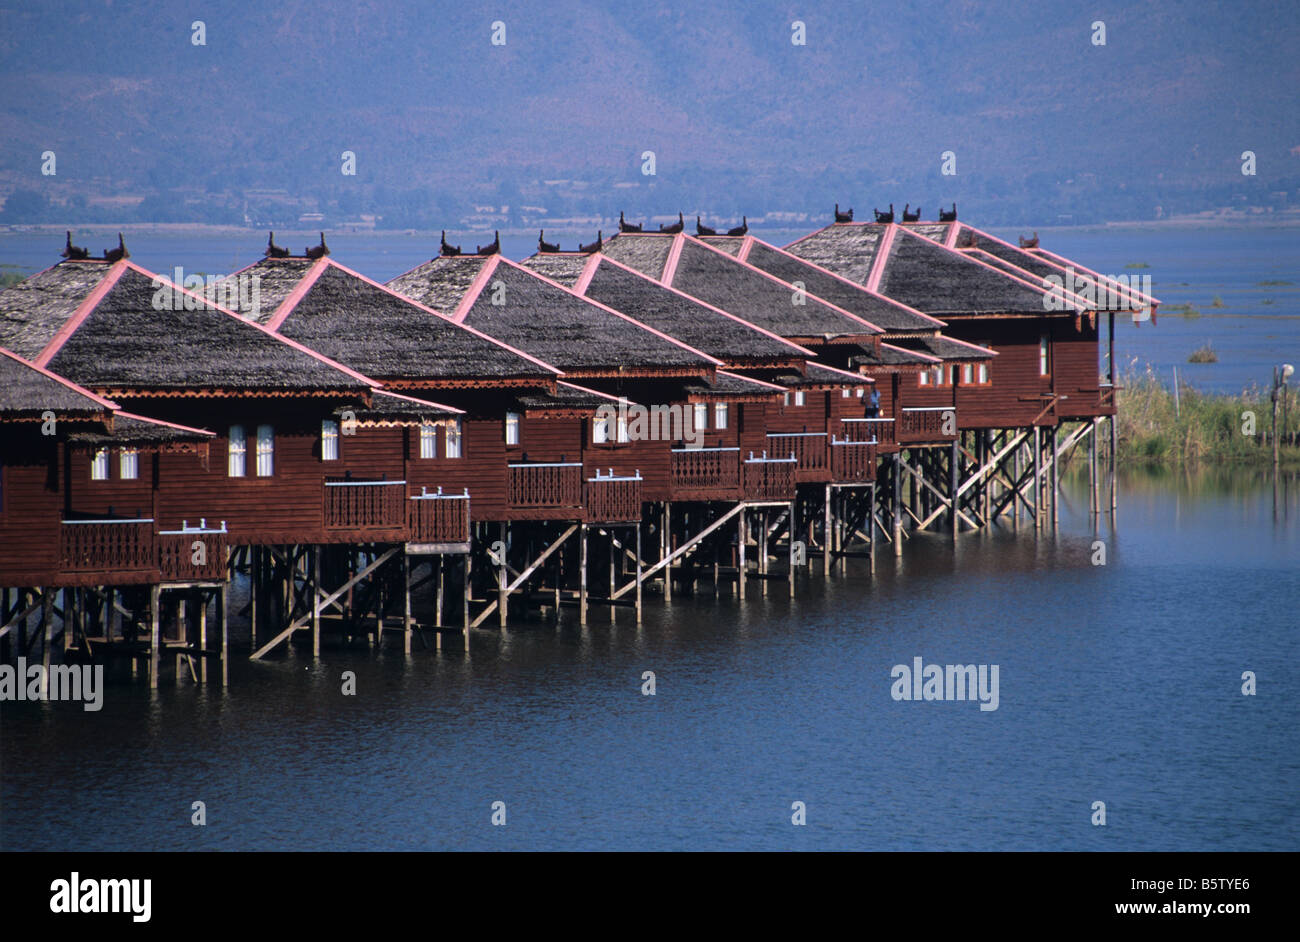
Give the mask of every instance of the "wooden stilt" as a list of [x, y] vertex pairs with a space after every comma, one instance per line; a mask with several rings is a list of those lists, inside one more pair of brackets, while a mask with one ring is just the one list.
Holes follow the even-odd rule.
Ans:
[[413, 628], [411, 589], [411, 565], [409, 553], [404, 551], [402, 555], [403, 601], [403, 618], [404, 654], [409, 656], [411, 652]]
[[[664, 502], [662, 520], [660, 561], [668, 559], [671, 555], [673, 550], [671, 536], [671, 502]], [[667, 603], [672, 601], [672, 563], [663, 566], [664, 592], [664, 599]]]
[[[43, 670], [40, 688], [42, 699], [48, 695], [48, 681], [54, 635], [53, 619], [54, 615], [54, 594], [47, 586], [44, 590], [42, 618], [43, 629], [42, 658]], [[64, 608], [65, 614], [67, 604], [65, 595], [64, 602]]]
[[157, 689], [159, 685], [161, 642], [161, 611], [160, 586], [156, 585], [149, 586], [150, 598], [150, 614], [151, 634], [149, 680], [151, 689]]
[[463, 584], [464, 588], [462, 596], [463, 618], [462, 624], [467, 650], [471, 624], [470, 607], [472, 567], [472, 553], [468, 552], [463, 555]]
[[506, 522], [501, 522], [498, 526], [499, 542], [501, 555], [497, 562], [498, 594], [498, 617], [499, 627], [503, 629], [507, 626], [508, 606], [507, 571], [506, 566], [508, 530]]
[[579, 624], [585, 626], [587, 622], [588, 596], [588, 525], [584, 522], [580, 524], [579, 557]]
[[1042, 527], [1042, 495], [1043, 491], [1042, 482], [1042, 434], [1040, 426], [1034, 426], [1033, 433], [1033, 488], [1034, 492], [1033, 509], [1034, 523], [1036, 530]]
[[1109, 419], [1110, 443], [1109, 470], [1110, 508], [1113, 515], [1117, 509], [1117, 474], [1116, 476], [1118, 435], [1117, 428], [1117, 415], [1112, 415]]
[[948, 492], [950, 509], [949, 510], [951, 533], [953, 540], [958, 536], [960, 526], [959, 507], [960, 496], [958, 492], [960, 469], [960, 443], [955, 440], [950, 444], [949, 467], [949, 488]]
[[1058, 440], [1058, 427], [1053, 427], [1050, 432], [1052, 454], [1051, 469], [1051, 482], [1052, 494], [1051, 498], [1052, 524], [1054, 528], [1059, 525], [1059, 476], [1060, 456], [1057, 450]]
[[222, 686], [226, 687], [229, 683], [229, 644], [227, 607], [228, 601], [228, 582], [222, 584], [217, 595], [218, 618], [220, 626], [221, 640], [221, 658]]
[[636, 578], [635, 601], [636, 622], [639, 626], [642, 622], [643, 608], [643, 578], [641, 523], [637, 522], [635, 529]]
[[738, 515], [737, 586], [737, 596], [739, 600], [744, 601], [746, 594], [746, 545], [748, 540], [747, 515], [747, 510], [742, 509]]
[[200, 682], [206, 684], [208, 680], [208, 649], [207, 626], [208, 600], [205, 589], [199, 592], [199, 648], [200, 652], [199, 665]]

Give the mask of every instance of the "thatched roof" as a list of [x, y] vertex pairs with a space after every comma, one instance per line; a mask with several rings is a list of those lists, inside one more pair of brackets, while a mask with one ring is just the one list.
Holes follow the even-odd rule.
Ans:
[[867, 284], [884, 226], [866, 223], [833, 224], [794, 241], [785, 247], [787, 251], [860, 284]]
[[822, 388], [831, 388], [849, 386], [867, 386], [874, 385], [874, 380], [858, 373], [854, 373], [810, 362], [807, 366], [806, 374], [792, 373], [781, 373], [772, 380], [779, 385], [795, 389]]
[[856, 367], [888, 367], [902, 369], [914, 368], [921, 369], [933, 366], [941, 362], [939, 358], [925, 353], [905, 349], [892, 344], [882, 343], [879, 352], [871, 351], [849, 358], [849, 365]]
[[31, 361], [35, 361], [59, 327], [72, 318], [78, 308], [113, 270], [113, 266], [103, 261], [64, 261], [0, 292], [0, 345]]
[[996, 350], [941, 335], [923, 335], [903, 338], [893, 341], [898, 347], [926, 354], [947, 361], [971, 361], [990, 360], [997, 355]]
[[340, 418], [347, 416], [357, 424], [364, 427], [381, 426], [418, 425], [431, 423], [463, 414], [463, 410], [422, 399], [383, 390], [373, 390], [371, 405], [367, 406], [361, 401], [336, 408], [334, 415]]
[[560, 414], [573, 415], [592, 415], [602, 406], [617, 406], [620, 401], [620, 397], [562, 381], [557, 384], [555, 393], [531, 392], [514, 397], [516, 402], [526, 413], [552, 415]]
[[387, 282], [386, 286], [402, 295], [437, 311], [445, 316], [451, 317], [463, 299], [473, 286], [474, 280], [488, 259], [478, 256], [437, 257]]
[[[124, 260], [112, 264], [106, 274], [92, 282], [80, 273], [86, 263], [65, 262], [22, 283], [22, 337], [26, 349], [37, 351], [32, 360], [80, 384], [101, 391], [131, 390], [181, 394], [207, 390], [240, 393], [296, 393], [370, 389], [376, 384], [358, 373], [274, 334], [248, 320], [175, 288], [165, 279]], [[80, 285], [81, 299], [70, 312], [70, 280]], [[9, 322], [5, 292], [0, 294], [0, 322]]]
[[298, 278], [266, 324], [278, 333], [379, 380], [397, 384], [519, 378], [542, 378], [548, 383], [558, 371], [548, 365], [459, 324], [327, 258], [311, 261], [307, 268], [294, 265], [300, 259], [266, 259], [246, 270], [250, 275], [270, 271], [283, 287], [288, 286], [282, 272], [297, 271]]
[[806, 291], [877, 325], [887, 332], [929, 329], [941, 326], [942, 322], [846, 279], [797, 256], [752, 237], [747, 237], [740, 259], [789, 283], [800, 281], [805, 287]]
[[523, 260], [520, 264], [529, 269], [571, 288], [575, 285], [591, 255], [571, 252], [557, 253], [543, 253], [539, 252]]
[[740, 257], [746, 237], [742, 236], [727, 236], [699, 236], [701, 241], [734, 257]]
[[626, 249], [629, 243], [665, 237], [630, 234], [620, 234], [605, 244], [605, 254], [698, 299], [771, 332], [787, 338], [807, 338], [864, 337], [882, 332], [878, 327], [811, 294], [804, 294], [802, 304], [795, 303], [795, 288], [691, 236], [679, 234], [665, 273], [661, 277], [635, 263], [638, 253]]
[[53, 412], [56, 418], [99, 418], [118, 408], [115, 404], [47, 370], [42, 369], [8, 350], [0, 348], [0, 421], [31, 419], [40, 420], [45, 412]]
[[104, 447], [121, 446], [160, 446], [187, 443], [205, 442], [215, 437], [212, 431], [159, 421], [134, 414], [120, 411], [114, 414], [111, 431], [80, 431], [69, 435], [68, 440], [74, 444]]
[[657, 280], [662, 278], [665, 266], [672, 250], [675, 236], [649, 233], [641, 234], [620, 233], [605, 242], [601, 252]]
[[408, 275], [391, 282], [430, 296], [461, 292], [454, 305], [454, 319], [552, 363], [567, 373], [625, 373], [630, 370], [682, 372], [709, 371], [718, 363], [714, 359], [607, 307], [588, 300], [518, 264], [496, 255], [488, 257], [467, 256], [436, 259], [419, 268], [420, 286], [413, 286]]
[[266, 324], [293, 290], [316, 264], [318, 260], [301, 257], [271, 258], [267, 257], [229, 277], [234, 278], [245, 274], [258, 276], [259, 304], [258, 323]]
[[770, 401], [783, 394], [783, 390], [776, 384], [725, 371], [719, 370], [711, 382], [688, 384], [683, 387], [691, 399], [725, 399], [731, 401]]
[[804, 358], [812, 355], [810, 351], [679, 291], [665, 286], [636, 271], [602, 255], [596, 255], [588, 262], [578, 285], [580, 294], [617, 310], [658, 331], [671, 336], [724, 361]]

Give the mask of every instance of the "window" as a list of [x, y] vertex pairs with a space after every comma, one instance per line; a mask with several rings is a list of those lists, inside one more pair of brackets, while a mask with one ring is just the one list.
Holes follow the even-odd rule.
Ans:
[[119, 468], [120, 478], [124, 480], [133, 480], [138, 478], [138, 454], [136, 449], [122, 449], [119, 458]]
[[805, 393], [802, 391], [796, 391], [795, 394], [794, 403], [796, 407], [802, 407], [805, 403]]
[[228, 477], [243, 477], [246, 473], [246, 439], [244, 427], [240, 425], [234, 425], [230, 427], [228, 439]]
[[790, 404], [790, 394], [787, 392], [783, 394], [783, 406], [787, 408]]
[[273, 474], [274, 433], [272, 426], [264, 424], [258, 426], [256, 441], [256, 474], [260, 477], [267, 477]]
[[462, 454], [462, 431], [461, 420], [457, 419], [448, 423], [446, 427], [444, 455], [445, 458], [460, 458]]
[[609, 442], [609, 418], [607, 413], [598, 413], [593, 420], [592, 427], [592, 441], [596, 444], [604, 444]]
[[[842, 398], [850, 398], [852, 394], [849, 388], [845, 387], [842, 391]], [[861, 391], [859, 389], [859, 395], [861, 395]]]
[[695, 403], [693, 409], [693, 429], [698, 430], [703, 430], [707, 428], [707, 404], [703, 403]]
[[715, 404], [714, 415], [714, 423], [715, 429], [726, 429], [728, 426], [728, 404], [724, 402]]
[[321, 430], [321, 458], [325, 461], [339, 460], [339, 424], [332, 420], [323, 420]]
[[856, 398], [864, 398], [864, 392], [863, 388], [859, 387], [856, 391]]
[[987, 384], [990, 382], [989, 375], [989, 365], [986, 363], [980, 363], [977, 368], [977, 381], [981, 384]]
[[436, 442], [438, 427], [434, 425], [425, 424], [419, 427], [419, 458], [424, 459], [436, 459]]
[[520, 414], [509, 411], [506, 415], [505, 426], [505, 442], [507, 446], [516, 446], [520, 444]]
[[107, 448], [96, 449], [92, 460], [91, 471], [91, 476], [92, 480], [109, 480], [109, 452]]
[[1040, 335], [1039, 354], [1039, 358], [1040, 376], [1046, 376], [1050, 375], [1049, 349], [1049, 339], [1047, 334]]
[[620, 410], [617, 420], [616, 425], [617, 430], [616, 435], [616, 441], [620, 443], [625, 443], [629, 441], [629, 434], [626, 410]]
[[974, 380], [974, 365], [968, 363], [962, 365], [962, 375], [961, 382], [964, 384], [971, 384]]
[[931, 385], [933, 378], [933, 371], [928, 369], [921, 371], [918, 375], [919, 386], [926, 386]]

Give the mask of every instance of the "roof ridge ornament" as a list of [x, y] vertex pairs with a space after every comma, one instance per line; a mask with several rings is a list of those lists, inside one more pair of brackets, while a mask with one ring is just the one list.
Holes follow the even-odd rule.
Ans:
[[501, 249], [499, 237], [499, 230], [494, 231], [494, 238], [493, 242], [486, 245], [479, 245], [476, 249], [476, 254], [480, 256], [485, 256], [494, 255], [500, 253]]
[[461, 246], [452, 246], [447, 242], [445, 230], [441, 230], [440, 257], [455, 257], [462, 254]]
[[882, 212], [877, 209], [873, 209], [876, 223], [881, 224], [889, 224], [895, 221], [894, 205], [890, 203], [888, 212]]
[[957, 205], [954, 201], [951, 211], [946, 211], [941, 208], [939, 212], [939, 222], [955, 222], [957, 219]]
[[600, 253], [603, 248], [603, 230], [598, 230], [598, 237], [595, 242], [584, 245], [580, 243], [578, 252], [587, 254]]
[[561, 251], [559, 243], [549, 243], [544, 240], [544, 229], [539, 229], [538, 250], [543, 253], [557, 253]]
[[697, 225], [696, 223], [697, 236], [701, 237], [706, 236], [714, 236], [718, 235], [717, 230], [713, 228], [702, 225], [701, 217], [697, 214]]
[[329, 255], [330, 251], [325, 241], [323, 232], [320, 232], [320, 244], [315, 247], [308, 247], [305, 251], [305, 257], [312, 259], [319, 259]]
[[740, 226], [729, 229], [726, 234], [728, 236], [742, 236], [746, 235], [748, 231], [747, 216], [742, 215], [742, 225]]
[[1018, 238], [1020, 248], [1025, 249], [1034, 249], [1039, 247], [1039, 237], [1036, 229], [1031, 238], [1026, 238], [1022, 236]]
[[665, 227], [662, 223], [659, 228], [659, 232], [666, 234], [675, 234], [684, 231], [684, 219], [682, 214], [679, 210], [679, 222]]
[[274, 242], [274, 231], [269, 231], [267, 248], [264, 254], [269, 258], [286, 258], [290, 256], [290, 250], [286, 248], [279, 246]]
[[122, 233], [119, 231], [119, 246], [115, 249], [106, 249], [104, 253], [104, 259], [109, 262], [116, 262], [130, 257], [130, 253], [126, 248], [124, 244]]
[[71, 241], [71, 234], [69, 229], [66, 235], [66, 244], [61, 256], [66, 259], [73, 260], [89, 260], [89, 252], [86, 248], [73, 245]]
[[906, 203], [902, 216], [902, 220], [904, 223], [911, 222], [919, 222], [921, 210], [919, 206], [914, 212], [910, 212], [910, 203]]
[[640, 233], [644, 231], [644, 224], [632, 224], [625, 221], [624, 217], [624, 213], [620, 210], [619, 225], [619, 231], [622, 233]]
[[835, 204], [834, 221], [837, 223], [848, 223], [853, 222], [853, 209], [849, 208], [846, 212], [841, 212], [837, 203]]

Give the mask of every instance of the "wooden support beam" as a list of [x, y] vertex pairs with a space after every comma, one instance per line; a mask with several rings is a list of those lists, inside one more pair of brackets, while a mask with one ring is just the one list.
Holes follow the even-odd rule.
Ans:
[[[507, 594], [512, 593], [518, 589], [554, 552], [560, 548], [571, 535], [578, 530], [580, 525], [575, 523], [571, 525], [520, 573], [513, 582], [504, 587]], [[499, 600], [490, 603], [468, 627], [472, 628], [477, 627], [497, 609]]]

